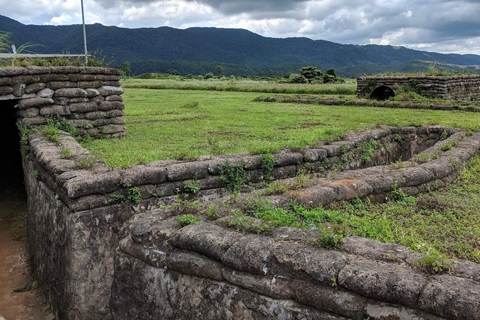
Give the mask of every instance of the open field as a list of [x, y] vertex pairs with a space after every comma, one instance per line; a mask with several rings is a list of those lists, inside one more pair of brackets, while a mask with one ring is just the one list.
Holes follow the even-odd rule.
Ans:
[[229, 91], [246, 92], [281, 93], [314, 94], [355, 94], [356, 90], [356, 81], [352, 79], [347, 79], [345, 83], [339, 84], [296, 84], [280, 83], [276, 81], [227, 78], [202, 80], [194, 79], [187, 79], [183, 77], [175, 77], [171, 76], [167, 78], [153, 79], [139, 79], [129, 78], [122, 81], [122, 88], [164, 89], [199, 90]]
[[275, 152], [283, 148], [300, 148], [310, 145], [314, 145], [320, 140], [328, 141], [337, 140], [347, 131], [383, 124], [394, 125], [412, 125], [416, 126], [434, 124], [472, 129], [480, 129], [480, 114], [455, 111], [412, 110], [364, 107], [330, 106], [297, 104], [291, 103], [269, 103], [252, 101], [259, 95], [255, 93], [231, 92], [133, 89], [126, 89], [124, 96], [126, 108], [127, 136], [120, 140], [97, 140], [84, 145], [109, 165], [115, 167], [123, 167], [156, 160], [177, 159], [195, 159], [202, 155], [223, 154], [244, 152], [259, 153]]

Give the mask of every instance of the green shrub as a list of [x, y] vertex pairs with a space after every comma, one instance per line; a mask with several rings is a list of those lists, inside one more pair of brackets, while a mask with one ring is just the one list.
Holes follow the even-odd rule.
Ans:
[[191, 225], [191, 224], [195, 225], [199, 223], [199, 219], [193, 215], [191, 214], [185, 214], [177, 217], [177, 221], [183, 226]]
[[338, 249], [340, 246], [343, 236], [337, 234], [330, 230], [325, 228], [322, 233], [322, 234], [317, 240], [317, 244], [322, 247], [329, 250], [334, 249]]
[[200, 187], [198, 183], [199, 182], [194, 181], [192, 182], [185, 184], [183, 188], [186, 193], [192, 194], [196, 194], [200, 191]]
[[274, 157], [270, 154], [263, 154], [261, 157], [261, 167], [263, 171], [263, 179], [266, 181], [270, 181], [274, 180], [274, 178], [272, 174], [275, 163], [275, 161]]
[[46, 139], [51, 142], [58, 143], [60, 138], [59, 137], [60, 130], [57, 127], [53, 122], [50, 121], [46, 123], [48, 124], [42, 128], [42, 132]]
[[230, 191], [239, 191], [249, 181], [248, 176], [244, 168], [244, 164], [243, 162], [235, 164], [231, 164], [228, 160], [223, 164], [219, 164], [220, 176], [220, 180], [225, 183], [226, 183], [227, 187]]
[[88, 169], [86, 170], [93, 169], [93, 168], [95, 164], [96, 160], [94, 157], [85, 157], [87, 158], [80, 159], [75, 162], [76, 166], [82, 169]]
[[139, 188], [137, 187], [129, 186], [128, 189], [127, 199], [130, 203], [134, 204], [138, 204], [141, 203], [142, 200]]
[[456, 264], [454, 260], [450, 260], [443, 254], [434, 249], [430, 249], [425, 253], [421, 259], [414, 261], [414, 264], [425, 269], [429, 272], [433, 274], [440, 274], [445, 273], [454, 269]]
[[296, 74], [291, 74], [287, 80], [285, 81], [288, 83], [299, 84], [303, 84], [308, 83], [308, 79], [303, 76], [304, 75]]

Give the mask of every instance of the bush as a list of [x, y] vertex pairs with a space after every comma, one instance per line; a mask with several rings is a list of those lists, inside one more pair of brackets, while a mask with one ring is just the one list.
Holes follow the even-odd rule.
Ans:
[[286, 81], [287, 83], [291, 83], [304, 84], [309, 82], [303, 75], [297, 74], [291, 74], [287, 80]]
[[312, 80], [320, 79], [322, 76], [322, 72], [316, 67], [310, 66], [308, 67], [302, 67], [299, 72], [301, 73], [299, 74], [306, 78], [309, 84], [310, 82], [311, 84]]

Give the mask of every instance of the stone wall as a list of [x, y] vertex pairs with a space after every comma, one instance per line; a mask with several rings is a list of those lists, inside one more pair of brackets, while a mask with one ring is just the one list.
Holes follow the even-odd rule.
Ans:
[[455, 75], [453, 76], [375, 76], [361, 77], [357, 78], [357, 95], [361, 97], [370, 97], [371, 93], [377, 88], [383, 85], [394, 89], [399, 86], [406, 85], [410, 86], [423, 96], [435, 98], [456, 99], [460, 99], [471, 100], [480, 98], [480, 75]]
[[316, 231], [287, 228], [278, 228], [269, 236], [241, 233], [210, 223], [203, 223], [181, 227], [175, 218], [167, 218], [147, 213], [136, 216], [126, 225], [115, 263], [115, 277], [112, 293], [111, 307], [114, 319], [339, 319], [436, 319], [479, 319], [480, 312], [480, 265], [467, 261], [457, 261], [455, 270], [447, 274], [429, 274], [416, 263], [422, 257], [401, 246], [355, 237], [347, 238], [338, 250], [328, 250], [311, 245], [319, 235]]
[[[61, 319], [104, 319], [110, 315], [109, 299], [111, 287], [114, 277], [114, 255], [120, 239], [120, 230], [127, 220], [144, 212], [162, 219], [175, 214], [158, 208], [165, 201], [171, 201], [174, 195], [182, 192], [185, 185], [194, 181], [201, 187], [198, 198], [209, 201], [228, 193], [220, 176], [219, 165], [241, 163], [253, 183], [262, 182], [266, 173], [262, 167], [262, 155], [235, 155], [198, 161], [160, 161], [124, 169], [112, 169], [94, 157], [67, 134], [62, 133], [58, 143], [47, 141], [40, 132], [29, 137], [30, 152], [29, 156], [24, 155], [24, 167], [29, 197], [28, 238], [34, 273], [49, 291], [53, 303]], [[355, 169], [367, 170], [370, 165], [385, 171], [391, 161], [407, 160], [415, 154], [431, 150], [433, 156], [441, 160], [441, 166], [433, 165], [420, 168], [416, 165], [407, 165], [399, 171], [404, 179], [398, 179], [396, 186], [410, 192], [418, 191], [421, 185], [443, 179], [450, 181], [456, 176], [458, 168], [480, 149], [480, 134], [469, 135], [465, 132], [436, 126], [419, 128], [409, 127], [404, 128], [384, 127], [369, 132], [349, 135], [345, 140], [315, 148], [307, 148], [300, 152], [285, 151], [273, 155], [275, 165], [271, 173], [274, 179], [286, 179], [305, 171], [320, 172], [327, 170], [324, 174], [328, 179], [328, 170], [350, 170], [350, 175], [355, 175]], [[382, 195], [393, 189], [393, 181], [379, 177], [384, 183], [373, 184], [365, 190], [345, 183], [324, 186], [335, 195], [328, 201], [337, 201], [374, 194]], [[310, 309], [282, 303], [278, 305], [266, 298], [262, 299], [280, 311], [290, 307], [304, 315]], [[369, 161], [361, 160], [365, 145], [373, 140], [379, 147], [375, 149]], [[441, 144], [455, 139], [452, 150], [440, 151]], [[148, 230], [156, 222], [147, 221], [144, 227]], [[136, 299], [128, 291], [123, 299]], [[71, 154], [66, 158], [62, 152], [67, 148]], [[119, 265], [120, 275], [126, 272], [126, 268]], [[247, 257], [237, 256], [240, 264]], [[162, 256], [160, 247], [154, 254]], [[215, 247], [223, 247], [217, 243], [210, 243]], [[140, 265], [136, 262], [131, 265], [136, 267]], [[319, 180], [320, 188], [323, 182]]]
[[0, 68], [0, 100], [17, 100], [17, 116], [20, 122], [32, 125], [46, 124], [46, 118], [58, 116], [68, 119], [69, 123], [78, 127], [80, 134], [87, 134], [93, 137], [115, 137], [125, 135], [124, 107], [121, 96], [123, 91], [119, 84], [120, 76], [117, 69], [85, 67], [30, 67], [16, 67]]

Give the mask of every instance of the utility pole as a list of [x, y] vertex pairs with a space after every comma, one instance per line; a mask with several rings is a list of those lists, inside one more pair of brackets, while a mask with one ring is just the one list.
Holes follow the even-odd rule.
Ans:
[[88, 65], [88, 57], [87, 44], [86, 31], [85, 22], [84, 11], [83, 0], [81, 0], [82, 21], [83, 29], [84, 46], [85, 60], [85, 65]]

